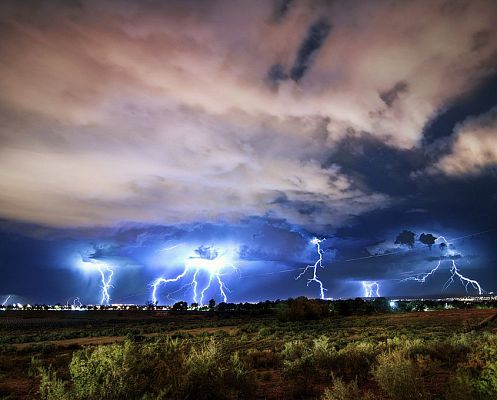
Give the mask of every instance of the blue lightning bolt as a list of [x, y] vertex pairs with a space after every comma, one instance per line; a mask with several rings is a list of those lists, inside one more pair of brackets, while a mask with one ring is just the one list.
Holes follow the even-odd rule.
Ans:
[[81, 265], [85, 268], [88, 268], [90, 265], [90, 268], [95, 269], [99, 272], [101, 279], [101, 296], [100, 305], [110, 305], [110, 289], [114, 287], [112, 284], [112, 280], [114, 273], [114, 271], [108, 264], [98, 260], [92, 259], [88, 261], [83, 260]]
[[484, 292], [479, 283], [475, 280], [470, 279], [462, 275], [456, 265], [454, 260], [452, 260], [452, 265], [450, 269], [451, 275], [449, 279], [445, 284], [443, 288], [444, 290], [448, 288], [454, 281], [454, 278], [457, 277], [459, 278], [462, 284], [465, 288], [466, 292], [468, 291], [468, 286], [471, 285], [474, 289], [478, 290], [479, 295], [482, 295]]
[[81, 308], [82, 306], [82, 304], [79, 297], [71, 297], [67, 299], [66, 304], [67, 309], [69, 306], [69, 302], [72, 298], [73, 300], [71, 307], [72, 308]]
[[362, 281], [362, 285], [364, 290], [364, 297], [370, 298], [371, 297], [380, 297], [379, 291], [380, 287], [378, 282], [374, 282]]
[[318, 277], [317, 270], [318, 272], [318, 267], [323, 268], [325, 267], [322, 265], [324, 252], [319, 245], [326, 239], [319, 239], [315, 237], [309, 242], [314, 245], [315, 245], [317, 249], [318, 257], [317, 261], [312, 265], [307, 265], [304, 269], [296, 278], [296, 280], [300, 279], [310, 268], [313, 274], [311, 279], [310, 277], [307, 282], [307, 287], [311, 282], [315, 282], [318, 284], [320, 291], [320, 299], [327, 299], [324, 292], [328, 290], [323, 286], [322, 281]]
[[82, 302], [81, 302], [79, 297], [76, 297], [73, 302], [73, 307], [76, 308], [81, 308], [83, 306]]
[[[79, 297], [75, 297], [71, 306], [71, 309], [79, 309], [84, 305], [81, 302]], [[69, 299], [67, 303], [66, 305], [68, 305]]]
[[8, 295], [7, 297], [2, 304], [2, 307], [6, 306], [7, 303], [12, 296], [13, 295]]
[[[101, 283], [102, 283], [101, 287], [102, 291], [101, 300], [100, 304], [110, 305], [110, 297], [109, 290], [113, 287], [111, 283], [114, 272], [109, 266], [105, 265], [106, 266], [97, 266], [98, 270], [101, 276]], [[105, 271], [107, 271], [107, 277]]]
[[442, 260], [439, 260], [437, 264], [433, 269], [428, 272], [419, 274], [402, 279], [401, 282], [410, 281], [416, 281], [421, 283], [425, 283], [426, 279], [435, 273], [439, 268], [441, 264]]
[[[213, 281], [217, 282], [220, 295], [225, 303], [228, 301], [226, 291], [229, 291], [222, 279], [223, 271], [227, 268], [237, 270], [231, 259], [231, 255], [227, 252], [221, 255], [217, 250], [211, 247], [202, 247], [196, 250], [196, 255], [188, 257], [185, 262], [184, 270], [177, 276], [170, 278], [159, 277], [152, 282], [152, 300], [154, 304], [158, 303], [157, 293], [160, 286], [164, 284], [182, 281], [186, 276], [191, 275], [191, 279], [177, 290], [168, 294], [177, 293], [191, 286], [193, 294], [192, 298], [194, 302], [204, 306], [204, 298], [206, 293], [210, 288]], [[207, 281], [201, 289], [199, 294], [199, 274], [204, 270], [208, 276]], [[178, 247], [174, 245], [172, 248]]]
[[[453, 258], [446, 261], [451, 261], [451, 266], [449, 272], [452, 274], [444, 285], [442, 290], [447, 290], [454, 282], [454, 280], [457, 276], [467, 292], [469, 287], [470, 286], [477, 290], [479, 295], [485, 293], [478, 281], [466, 277], [462, 275]], [[425, 283], [427, 278], [437, 272], [444, 260], [441, 258], [433, 269], [427, 272], [418, 274], [402, 279], [401, 282], [410, 281], [414, 281], [422, 283]], [[439, 236], [434, 243], [438, 242], [439, 246], [442, 250], [448, 249], [447, 256], [451, 257], [460, 256], [460, 254], [450, 249], [451, 243], [443, 236]]]

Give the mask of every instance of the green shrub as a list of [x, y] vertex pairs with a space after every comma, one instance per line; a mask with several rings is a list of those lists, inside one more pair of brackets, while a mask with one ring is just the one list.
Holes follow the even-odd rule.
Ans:
[[378, 357], [378, 364], [373, 370], [373, 375], [380, 388], [390, 397], [394, 400], [398, 400], [421, 399], [425, 397], [417, 366], [414, 361], [406, 357], [402, 352], [397, 350], [387, 353], [380, 354]]
[[347, 383], [346, 383], [340, 378], [334, 378], [332, 387], [326, 389], [321, 399], [322, 400], [373, 400], [373, 395], [369, 392], [361, 392], [357, 384], [357, 380], [353, 380]]
[[374, 363], [380, 350], [371, 343], [365, 342], [354, 342], [339, 350], [335, 360], [333, 370], [337, 375], [352, 378], [352, 379], [357, 378], [363, 380], [367, 378], [371, 368]]
[[466, 363], [460, 363], [455, 375], [449, 382], [446, 397], [447, 399], [452, 398], [456, 400], [476, 399], [474, 400], [497, 398], [497, 335], [489, 332], [485, 332], [476, 339], [470, 335], [465, 335], [466, 341], [470, 336], [472, 339], [472, 350], [469, 359]]
[[243, 358], [244, 362], [252, 368], [258, 369], [263, 368], [273, 368], [279, 365], [279, 359], [276, 353], [269, 349], [262, 350], [253, 349], [249, 349]]
[[52, 371], [51, 367], [47, 368], [39, 367], [38, 370], [38, 374], [40, 381], [39, 392], [42, 400], [66, 400], [70, 399], [70, 398], [66, 389], [66, 384], [62, 380], [58, 378], [56, 372]]
[[337, 358], [337, 352], [330, 342], [329, 338], [325, 336], [321, 336], [313, 341], [312, 352], [313, 362], [317, 369], [324, 370], [325, 369], [327, 376]]
[[296, 397], [310, 395], [313, 389], [310, 383], [316, 378], [316, 367], [311, 348], [308, 344], [300, 340], [285, 343], [281, 355], [283, 359], [283, 373], [285, 377], [290, 379], [293, 383], [294, 393]]
[[186, 360], [186, 385], [188, 397], [196, 399], [219, 399], [230, 398], [234, 393], [238, 394], [242, 397], [247, 396], [252, 392], [253, 386], [253, 381], [252, 376], [246, 369], [242, 363], [237, 353], [233, 354], [229, 359], [223, 362], [222, 355], [219, 346], [212, 340], [196, 348], [192, 348]]
[[455, 376], [449, 382], [446, 397], [447, 399], [462, 400], [484, 400], [497, 398], [497, 361], [486, 363], [479, 360], [470, 360], [469, 364], [459, 367]]
[[336, 378], [333, 382], [333, 387], [326, 389], [321, 399], [324, 400], [355, 400], [360, 398], [360, 391], [357, 384], [357, 381], [355, 380], [348, 383], [344, 383], [341, 378]]
[[130, 371], [135, 369], [137, 354], [136, 345], [130, 341], [126, 341], [123, 345], [119, 344], [115, 344], [107, 346], [100, 346], [93, 349], [87, 349], [75, 352], [72, 360], [70, 364], [70, 371], [72, 378], [74, 391], [76, 398], [97, 399], [120, 399], [129, 394], [139, 392], [140, 377]]
[[213, 339], [191, 348], [179, 340], [166, 337], [147, 342], [138, 342], [127, 340], [123, 343], [89, 348], [75, 352], [69, 367], [71, 382], [63, 382], [50, 369], [44, 369], [35, 358], [32, 364], [40, 379], [40, 393], [42, 398], [46, 400], [80, 399], [84, 400], [147, 399], [182, 399], [186, 398], [203, 399], [250, 398], [253, 393], [255, 385], [253, 375], [245, 366], [237, 354], [226, 354]]
[[239, 357], [238, 352], [231, 355], [229, 362], [226, 367], [223, 378], [223, 384], [225, 388], [230, 388], [232, 393], [232, 397], [245, 398], [251, 398], [256, 388], [254, 376], [246, 367]]
[[222, 392], [222, 383], [220, 378], [222, 375], [222, 370], [218, 364], [219, 355], [219, 351], [218, 347], [214, 341], [210, 341], [197, 348], [192, 348], [186, 360], [186, 384], [189, 395], [193, 398], [206, 399], [211, 398]]

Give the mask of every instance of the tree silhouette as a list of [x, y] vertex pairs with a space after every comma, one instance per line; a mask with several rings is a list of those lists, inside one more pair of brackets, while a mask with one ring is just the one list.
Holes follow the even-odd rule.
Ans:
[[405, 245], [411, 248], [414, 246], [415, 240], [415, 233], [407, 230], [405, 230], [398, 234], [398, 235], [394, 243], [396, 244]]
[[419, 236], [419, 241], [424, 244], [428, 246], [431, 251], [432, 246], [435, 242], [437, 238], [431, 234], [427, 234], [423, 233]]

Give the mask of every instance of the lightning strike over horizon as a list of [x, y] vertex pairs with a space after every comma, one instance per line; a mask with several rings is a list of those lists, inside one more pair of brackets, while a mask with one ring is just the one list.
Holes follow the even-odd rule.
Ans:
[[425, 283], [427, 278], [428, 278], [438, 271], [443, 261], [451, 261], [451, 266], [449, 270], [451, 275], [447, 281], [443, 286], [442, 291], [447, 290], [454, 282], [455, 277], [459, 278], [467, 293], [470, 285], [476, 290], [477, 290], [479, 295], [485, 293], [478, 281], [466, 277], [462, 275], [453, 257], [459, 257], [462, 255], [452, 249], [452, 243], [447, 240], [444, 236], [439, 236], [435, 241], [439, 246], [440, 250], [448, 253], [445, 255], [441, 255], [436, 266], [428, 272], [413, 275], [402, 279], [401, 282], [412, 281], [423, 283]]
[[71, 309], [78, 309], [82, 307], [83, 305], [81, 302], [79, 297], [70, 297], [66, 302], [66, 307], [69, 307], [69, 302], [72, 298], [73, 299], [71, 307]]
[[69, 303], [72, 299], [72, 303], [71, 307], [77, 307], [81, 308], [82, 306], [82, 304], [79, 297], [75, 296], [71, 297], [66, 300], [66, 307], [69, 307]]
[[456, 265], [454, 260], [452, 260], [452, 265], [450, 269], [451, 275], [449, 279], [445, 284], [443, 288], [444, 290], [448, 288], [454, 281], [454, 277], [458, 277], [465, 288], [466, 292], [468, 291], [468, 286], [471, 285], [474, 289], [478, 290], [478, 294], [481, 295], [485, 292], [484, 291], [481, 287], [478, 281], [470, 279], [462, 275]]
[[[106, 265], [105, 266], [104, 268], [99, 266], [98, 270], [101, 276], [101, 280], [102, 286], [101, 284], [102, 294], [100, 304], [103, 305], [101, 304], [109, 305], [110, 303], [110, 295], [109, 290], [114, 287], [111, 283], [114, 272], [111, 268]], [[107, 275], [106, 277], [105, 271], [107, 271]]]
[[364, 297], [370, 298], [371, 297], [380, 297], [380, 292], [379, 294], [380, 287], [379, 283], [375, 281], [373, 282], [366, 281], [362, 281], [362, 285], [364, 290]]
[[81, 308], [83, 306], [82, 302], [81, 302], [79, 297], [76, 297], [73, 302], [73, 307], [77, 308]]
[[317, 271], [318, 267], [323, 268], [325, 267], [322, 264], [324, 251], [322, 250], [320, 244], [326, 239], [319, 239], [315, 237], [309, 242], [314, 245], [315, 245], [317, 249], [318, 257], [317, 261], [312, 265], [307, 265], [304, 269], [295, 279], [297, 280], [301, 278], [310, 268], [313, 274], [312, 278], [308, 278], [307, 283], [307, 287], [311, 282], [315, 282], [318, 284], [320, 291], [320, 299], [330, 299], [325, 297], [325, 291], [327, 291], [322, 282], [318, 277]]
[[[173, 292], [170, 292], [167, 296], [191, 287], [193, 293], [192, 298], [193, 302], [203, 306], [206, 293], [210, 288], [213, 281], [217, 281], [219, 293], [225, 303], [228, 301], [226, 291], [229, 291], [222, 279], [223, 272], [226, 268], [237, 269], [232, 260], [232, 252], [226, 251], [221, 255], [216, 248], [210, 247], [202, 246], [194, 251], [194, 255], [188, 257], [185, 262], [184, 268], [181, 273], [174, 277], [168, 278], [160, 277], [154, 280], [151, 285], [152, 289], [152, 303], [158, 304], [157, 292], [161, 285], [180, 281], [191, 273], [191, 280]], [[201, 271], [207, 272], [207, 279], [201, 287], [201, 284]], [[199, 294], [199, 285], [201, 289]]]
[[7, 303], [12, 296], [13, 295], [8, 295], [6, 299], [3, 301], [2, 306], [2, 307], [6, 306]]
[[87, 260], [83, 259], [82, 262], [82, 267], [85, 269], [97, 270], [100, 274], [101, 286], [100, 284], [101, 292], [100, 305], [110, 305], [110, 299], [111, 301], [110, 293], [110, 289], [113, 288], [112, 282], [114, 271], [108, 264], [99, 260], [91, 259], [91, 258]]

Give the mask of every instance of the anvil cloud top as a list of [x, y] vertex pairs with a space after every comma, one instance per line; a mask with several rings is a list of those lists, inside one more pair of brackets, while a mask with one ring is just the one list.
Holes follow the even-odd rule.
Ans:
[[[293, 278], [316, 261], [312, 237], [322, 239], [323, 266], [320, 277], [332, 297], [361, 295], [362, 281], [383, 283], [381, 294], [419, 293], [420, 286], [397, 283], [406, 271], [420, 272], [434, 253], [420, 242], [413, 248], [394, 244], [395, 236], [404, 230], [453, 238], [484, 232], [455, 243], [474, 276], [479, 276], [490, 289], [497, 288], [495, 239], [497, 224], [497, 6], [494, 1], [290, 1], [1, 1], [0, 5], [0, 236], [0, 293], [40, 302], [76, 295], [91, 303], [98, 295], [95, 284], [75, 266], [83, 258], [113, 264], [116, 296], [144, 302], [148, 284], [169, 268], [181, 271], [194, 250], [203, 246], [236, 249], [239, 277], [230, 282], [235, 301], [317, 294]], [[33, 282], [18, 282], [20, 270], [33, 275]], [[397, 250], [406, 251], [386, 257], [363, 258]], [[277, 292], [271, 292], [275, 282], [282, 282]], [[240, 278], [248, 281], [237, 291]], [[440, 291], [436, 284], [427, 291]]]

